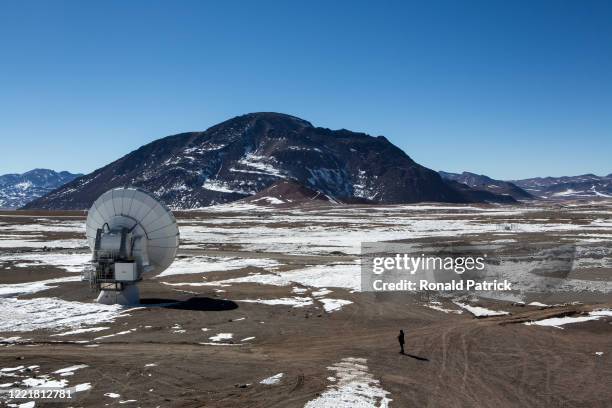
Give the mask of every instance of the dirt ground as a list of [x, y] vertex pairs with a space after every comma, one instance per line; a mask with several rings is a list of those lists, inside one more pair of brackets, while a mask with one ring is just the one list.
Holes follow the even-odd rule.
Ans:
[[[609, 407], [612, 400], [612, 317], [554, 327], [523, 324], [553, 317], [585, 316], [592, 310], [612, 308], [611, 293], [560, 293], [546, 299], [560, 302], [552, 307], [529, 306], [523, 303], [481, 300], [479, 305], [510, 314], [476, 319], [471, 313], [445, 313], [432, 309], [422, 295], [405, 293], [360, 293], [347, 288], [332, 288], [334, 297], [353, 302], [335, 311], [326, 311], [320, 297], [312, 295], [315, 289], [298, 283], [286, 286], [245, 283], [222, 286], [188, 285], [204, 281], [211, 282], [265, 272], [265, 268], [247, 267], [236, 269], [145, 278], [140, 285], [141, 305], [116, 317], [114, 321], [96, 324], [109, 329], [62, 336], [55, 335], [68, 330], [0, 331], [0, 368], [40, 365], [36, 372], [41, 374], [76, 365], [88, 365], [65, 377], [72, 385], [90, 382], [91, 389], [77, 393], [71, 401], [55, 402], [36, 400], [35, 407], [303, 407], [333, 387], [331, 367], [346, 358], [365, 359], [368, 373], [386, 393], [392, 407]], [[193, 238], [179, 254], [183, 260], [196, 256], [270, 258], [282, 263], [280, 270], [353, 261], [355, 256], [347, 250], [295, 254], [284, 249], [248, 251], [242, 242], [228, 236], [227, 241], [194, 243]], [[58, 266], [42, 264], [20, 267], [8, 258], [25, 253], [45, 253], [42, 247], [0, 247], [0, 284], [26, 283], [77, 275]], [[498, 223], [558, 222], [587, 225], [594, 220], [610, 221], [609, 206], [590, 205], [582, 208], [588, 216], [547, 208], [530, 215], [532, 222], [503, 216]], [[7, 213], [0, 214], [1, 226], [61, 225], [85, 220], [82, 213]], [[55, 298], [89, 304], [95, 296], [85, 282], [67, 281], [46, 290], [18, 295], [18, 299]], [[219, 228], [218, 224], [207, 224], [207, 220], [224, 218], [229, 226], [243, 213], [211, 214], [178, 213], [181, 226], [200, 225], [204, 228]], [[82, 239], [78, 231], [25, 231], [6, 229], [0, 232], [5, 236], [43, 235], [42, 241]], [[301, 307], [244, 302], [240, 300], [293, 298], [298, 292], [312, 297], [312, 303]], [[610, 268], [585, 268], [581, 279], [611, 281]], [[562, 232], [524, 232], [522, 239], [559, 242]], [[89, 253], [86, 247], [59, 247], [45, 248], [48, 253]], [[396, 337], [400, 328], [406, 331], [406, 355], [400, 354]], [[458, 309], [450, 297], [436, 298], [441, 308]], [[287, 227], [287, 219], [275, 222], [268, 213], [263, 215], [266, 225]], [[473, 232], [472, 240], [492, 241], [491, 233]], [[283, 372], [281, 380], [271, 385], [259, 383], [264, 379]], [[221, 333], [232, 333], [232, 339], [216, 342], [209, 337]], [[244, 228], [260, 225], [257, 215], [240, 224]], [[610, 234], [612, 226], [603, 231], [580, 230], [580, 234]], [[0, 383], [9, 383], [15, 379], [0, 372]], [[610, 247], [610, 239], [606, 236], [596, 245]], [[20, 404], [28, 400], [4, 401], [0, 404]], [[4, 314], [0, 318], [6, 322], [17, 317]], [[575, 236], [578, 232], [568, 229], [565, 236]], [[422, 242], [437, 238], [419, 237]]]

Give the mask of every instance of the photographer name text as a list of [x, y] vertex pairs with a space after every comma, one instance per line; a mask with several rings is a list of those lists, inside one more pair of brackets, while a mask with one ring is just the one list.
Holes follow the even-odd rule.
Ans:
[[468, 290], [475, 291], [512, 291], [511, 283], [507, 280], [499, 281], [498, 280], [486, 281], [465, 280], [446, 282], [430, 282], [424, 279], [417, 281], [402, 280], [395, 282], [386, 282], [380, 279], [372, 281], [372, 286], [375, 291], [424, 291], [428, 290], [433, 291], [461, 291]]

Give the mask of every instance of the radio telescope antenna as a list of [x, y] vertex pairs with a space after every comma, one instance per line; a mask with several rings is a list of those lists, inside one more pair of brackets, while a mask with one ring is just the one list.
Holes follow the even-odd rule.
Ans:
[[116, 188], [103, 193], [93, 204], [88, 213], [86, 225], [86, 234], [89, 246], [93, 253], [90, 267], [85, 270], [81, 279], [90, 282], [91, 286], [100, 292], [96, 302], [106, 304], [138, 304], [140, 299], [137, 283], [142, 280], [143, 273], [160, 273], [170, 266], [174, 259], [179, 245], [179, 232], [176, 220], [171, 211], [146, 192], [135, 188]]

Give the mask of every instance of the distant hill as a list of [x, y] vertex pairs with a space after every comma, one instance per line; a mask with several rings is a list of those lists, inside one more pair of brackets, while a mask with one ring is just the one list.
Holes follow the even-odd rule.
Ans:
[[0, 208], [18, 208], [23, 206], [35, 199], [43, 196], [82, 175], [83, 174], [75, 174], [65, 171], [58, 172], [47, 169], [36, 169], [20, 174], [10, 174], [0, 175]]
[[338, 201], [320, 192], [311, 189], [291, 180], [281, 180], [252, 196], [245, 198], [242, 201], [265, 206], [281, 206], [285, 207], [296, 206], [300, 206], [306, 204], [338, 204]]
[[203, 132], [184, 133], [156, 140], [93, 172], [72, 182], [53, 192], [28, 204], [25, 208], [66, 209], [87, 209], [99, 195], [109, 189], [121, 186], [134, 186], [142, 188], [158, 196], [162, 202], [174, 208], [187, 209], [234, 201], [256, 194], [282, 180], [291, 180], [305, 187], [339, 201], [364, 200], [381, 203], [410, 203], [427, 201], [460, 203], [473, 202], [474, 198], [457, 189], [445, 181], [435, 172], [416, 163], [405, 153], [382, 136], [375, 137], [342, 129], [338, 130], [316, 127], [304, 120], [290, 115], [264, 112], [239, 116], [214, 126]]
[[483, 202], [496, 203], [509, 204], [518, 202], [511, 196], [506, 194], [503, 195], [496, 194], [486, 190], [473, 188], [465, 184], [455, 181], [451, 180], [447, 180], [450, 186], [451, 186], [462, 193], [466, 199], [472, 202]]
[[612, 198], [612, 174], [605, 176], [599, 176], [592, 174], [583, 174], [585, 175], [574, 176], [534, 178], [518, 180], [512, 182], [534, 195], [544, 198], [551, 199], [596, 198], [597, 197]]
[[533, 195], [516, 185], [510, 182], [493, 179], [487, 176], [468, 172], [454, 173], [439, 171], [439, 173], [444, 179], [451, 180], [468, 185], [468, 186], [478, 190], [484, 190], [496, 194], [510, 196], [517, 200], [526, 200], [535, 198]]

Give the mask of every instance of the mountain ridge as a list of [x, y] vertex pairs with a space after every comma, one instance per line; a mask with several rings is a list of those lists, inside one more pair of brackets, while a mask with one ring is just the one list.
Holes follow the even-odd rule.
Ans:
[[466, 203], [475, 201], [469, 194], [448, 184], [434, 171], [418, 164], [403, 151], [383, 136], [373, 136], [344, 129], [336, 130], [313, 126], [310, 122], [294, 116], [271, 112], [258, 112], [235, 117], [211, 127], [205, 131], [180, 133], [155, 140], [100, 168], [28, 204], [25, 208], [60, 209], [86, 209], [101, 194], [108, 189], [121, 186], [135, 186], [149, 191], [159, 197], [162, 202], [174, 208], [187, 209], [235, 201], [255, 194], [282, 179], [290, 180], [339, 200], [363, 199], [386, 204], [409, 203], [428, 201], [439, 202]]
[[465, 184], [475, 189], [487, 191], [495, 194], [512, 196], [516, 200], [528, 200], [536, 198], [533, 195], [511, 182], [494, 179], [485, 175], [473, 173], [465, 171], [461, 173], [453, 173], [442, 171], [437, 172], [445, 179], [454, 181]]
[[36, 199], [45, 195], [68, 182], [83, 175], [62, 171], [58, 172], [50, 169], [36, 168], [23, 173], [12, 173], [0, 175], [0, 208], [19, 208]]
[[539, 177], [517, 180], [513, 180], [512, 182], [532, 194], [547, 199], [593, 198], [597, 197], [612, 198], [612, 173], [606, 176], [599, 176], [589, 173], [584, 175], [555, 177]]

